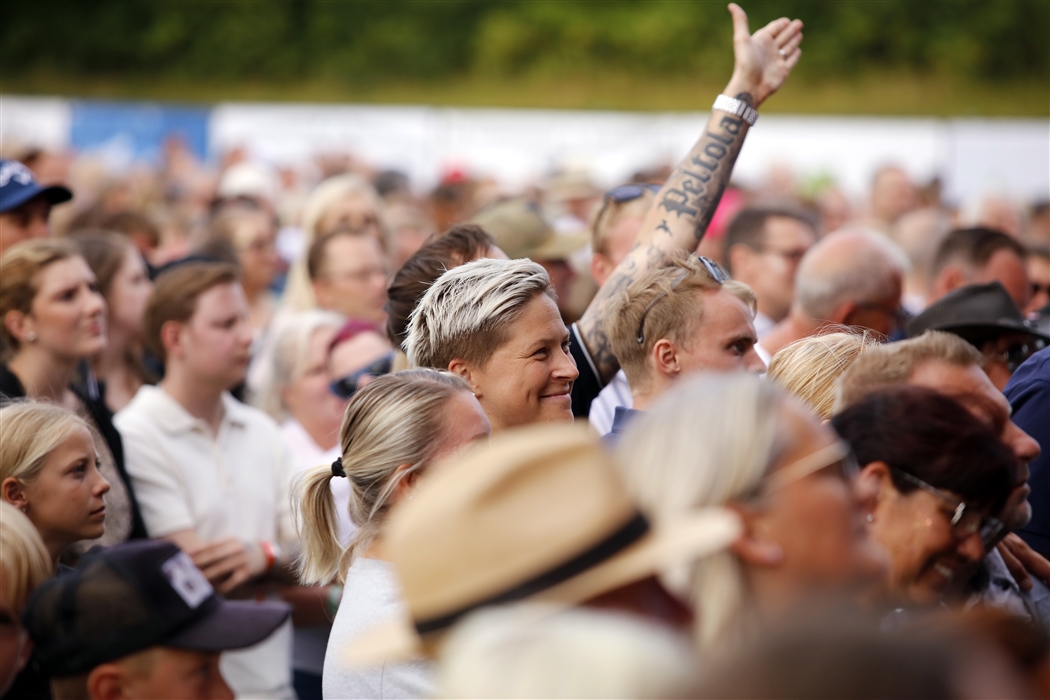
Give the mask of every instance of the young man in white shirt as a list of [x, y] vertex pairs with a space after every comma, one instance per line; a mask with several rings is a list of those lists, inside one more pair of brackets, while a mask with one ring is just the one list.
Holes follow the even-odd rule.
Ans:
[[[186, 552], [220, 593], [242, 597], [264, 596], [263, 583], [291, 583], [286, 552], [296, 543], [289, 493], [296, 467], [275, 423], [261, 411], [239, 403], [226, 391], [243, 381], [248, 365], [251, 340], [246, 299], [234, 267], [215, 263], [187, 263], [161, 275], [146, 309], [147, 342], [165, 363], [166, 375], [158, 386], [144, 386], [114, 420], [123, 437], [128, 471], [134, 483], [149, 535], [170, 540]], [[295, 698], [291, 680], [292, 629], [288, 621], [265, 641], [246, 650], [223, 655], [222, 672], [238, 696]]]

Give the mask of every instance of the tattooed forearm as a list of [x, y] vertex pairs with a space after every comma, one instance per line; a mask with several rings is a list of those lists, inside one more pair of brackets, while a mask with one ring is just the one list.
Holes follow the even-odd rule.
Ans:
[[[604, 382], [608, 382], [620, 367], [612, 351], [604, 320], [617, 296], [649, 269], [658, 265], [670, 254], [678, 250], [695, 250], [707, 229], [730, 178], [749, 126], [741, 118], [714, 111], [701, 138], [667, 181], [644, 222], [635, 247], [602, 287], [578, 323], [580, 334]], [[750, 93], [743, 92], [736, 95], [737, 99], [753, 104]]]

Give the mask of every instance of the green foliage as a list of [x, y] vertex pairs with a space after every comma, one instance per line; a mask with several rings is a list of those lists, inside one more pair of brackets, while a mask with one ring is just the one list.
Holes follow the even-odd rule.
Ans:
[[[645, 79], [678, 79], [696, 76], [722, 80], [731, 70], [731, 25], [724, 1], [692, 2], [677, 0], [513, 0], [481, 2], [466, 0], [399, 1], [391, 0], [5, 0], [0, 5], [0, 77], [10, 79], [49, 74], [68, 78], [159, 79], [218, 82], [255, 81], [290, 84], [311, 79], [376, 85], [388, 81], [441, 81], [471, 79], [598, 79], [615, 73]], [[939, 75], [965, 81], [1050, 82], [1050, 0], [872, 0], [852, 2], [833, 0], [754, 0], [742, 3], [754, 28], [781, 15], [802, 18], [806, 24], [800, 81], [892, 72]]]

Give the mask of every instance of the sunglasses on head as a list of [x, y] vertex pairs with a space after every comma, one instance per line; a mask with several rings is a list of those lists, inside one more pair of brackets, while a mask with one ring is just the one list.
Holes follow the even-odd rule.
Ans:
[[[652, 308], [664, 297], [678, 286], [688, 275], [689, 270], [682, 270], [667, 290], [660, 292], [647, 306], [642, 314], [636, 336], [636, 340], [639, 345], [644, 344], [644, 328], [647, 317]], [[713, 261], [706, 257], [697, 255], [695, 259], [702, 263], [705, 269], [715, 282], [720, 285], [730, 280], [729, 276]]]
[[607, 191], [604, 196], [602, 205], [594, 221], [601, 221], [607, 210], [611, 202], [621, 204], [635, 200], [643, 196], [647, 191], [655, 194], [661, 189], [661, 185], [651, 184], [647, 183], [641, 184], [630, 183], [615, 187]]
[[365, 367], [330, 383], [330, 390], [337, 396], [345, 400], [349, 399], [363, 386], [362, 382], [367, 378], [375, 378], [390, 373], [392, 368], [395, 353], [393, 351]]

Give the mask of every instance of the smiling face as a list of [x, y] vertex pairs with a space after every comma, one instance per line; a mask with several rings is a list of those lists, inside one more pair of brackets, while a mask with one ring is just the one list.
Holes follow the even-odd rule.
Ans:
[[21, 487], [21, 500], [10, 498], [10, 487], [5, 486], [4, 495], [18, 507], [24, 507], [27, 516], [40, 533], [49, 551], [55, 557], [63, 549], [76, 541], [101, 537], [104, 532], [105, 504], [102, 496], [111, 488], [98, 469], [98, 460], [91, 434], [86, 427], [77, 426], [61, 444], [49, 453], [36, 478]]
[[[948, 501], [920, 488], [903, 494], [893, 483], [888, 468], [881, 463], [865, 466], [865, 473], [877, 473], [879, 488], [870, 526], [872, 535], [889, 553], [888, 581], [891, 589], [919, 604], [932, 604], [937, 602], [958, 571], [978, 562], [986, 555], [978, 532], [960, 540], [953, 534], [951, 523], [955, 508]], [[961, 501], [957, 495], [945, 492], [951, 498]]]
[[98, 290], [95, 276], [83, 258], [75, 256], [52, 263], [38, 272], [35, 281], [36, 293], [32, 301], [30, 313], [22, 317], [21, 332], [17, 334], [25, 342], [32, 342], [57, 357], [72, 361], [95, 355], [105, 348], [106, 340], [106, 304]]
[[[765, 510], [759, 526], [766, 537], [780, 546], [784, 555], [778, 571], [786, 589], [802, 594], [814, 587], [824, 588], [874, 581], [884, 572], [885, 556], [868, 535], [863, 521], [858, 497], [840, 460], [787, 484], [767, 497]], [[794, 401], [786, 401], [782, 408], [785, 433], [794, 437], [793, 447], [770, 469], [775, 473], [837, 442], [835, 435], [828, 427], [819, 423], [809, 412]]]
[[540, 422], [572, 420], [571, 401], [572, 383], [580, 375], [569, 351], [569, 332], [562, 321], [555, 302], [545, 294], [539, 294], [527, 302], [521, 315], [505, 329], [507, 341], [497, 348], [483, 365], [477, 366], [457, 360], [450, 363], [450, 369], [466, 378], [491, 421], [494, 430]]

